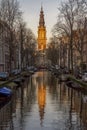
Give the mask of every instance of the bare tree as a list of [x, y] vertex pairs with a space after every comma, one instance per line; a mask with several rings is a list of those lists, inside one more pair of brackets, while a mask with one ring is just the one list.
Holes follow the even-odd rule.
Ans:
[[26, 39], [25, 50], [26, 60], [26, 64], [27, 66], [32, 65], [34, 65], [35, 61], [35, 60], [36, 56], [35, 58], [36, 53], [35, 55], [36, 49], [36, 39], [32, 31], [30, 30], [32, 29], [27, 29], [26, 32]]
[[32, 31], [31, 30], [31, 29], [26, 28], [26, 23], [22, 21], [18, 23], [20, 24], [19, 25], [17, 30], [18, 34], [17, 32], [18, 38], [19, 52], [20, 57], [19, 58], [19, 63], [20, 69], [24, 69], [23, 68], [30, 65], [31, 64], [33, 64], [30, 62], [33, 62], [34, 58], [35, 51], [36, 47], [35, 49], [36, 45], [34, 44], [36, 44], [36, 40], [34, 35]]
[[87, 47], [86, 43], [87, 45], [87, 6], [84, 0], [80, 1], [78, 1], [78, 16], [76, 20], [76, 24], [77, 23], [75, 32], [74, 41], [75, 46], [80, 55], [80, 59], [81, 71], [83, 71], [83, 65], [84, 53], [86, 47]]
[[11, 71], [14, 65], [14, 45], [15, 47], [14, 39], [15, 37], [14, 36], [15, 34], [14, 33], [15, 27], [17, 23], [18, 18], [20, 17], [21, 13], [19, 9], [19, 4], [17, 0], [3, 0], [1, 1], [0, 10], [1, 20], [7, 23], [8, 27], [8, 31], [7, 29], [8, 33], [7, 31], [8, 37], [7, 35], [8, 41], [7, 39], [9, 46], [9, 65], [10, 71]]
[[26, 41], [26, 23], [22, 21], [20, 22], [19, 20], [19, 25], [17, 29], [17, 33], [18, 37], [17, 39], [19, 52], [19, 67], [21, 70], [24, 66], [24, 61], [25, 53], [24, 49]]
[[48, 48], [46, 52], [47, 57], [48, 61], [50, 61], [52, 65], [54, 65], [58, 64], [59, 59], [58, 61], [59, 57], [59, 50], [57, 44], [57, 43], [54, 37], [50, 38], [50, 41], [48, 45]]
[[69, 49], [68, 52], [69, 53], [68, 56], [69, 60], [68, 58], [69, 66], [68, 66], [73, 72], [73, 31], [75, 27], [75, 21], [77, 13], [77, 9], [76, 2], [77, 1], [69, 0], [66, 2], [61, 4], [61, 7], [59, 9], [59, 13], [60, 11], [57, 24], [55, 26], [55, 30], [56, 28], [58, 32], [58, 30], [61, 31], [61, 34], [65, 34], [69, 39], [68, 48]]

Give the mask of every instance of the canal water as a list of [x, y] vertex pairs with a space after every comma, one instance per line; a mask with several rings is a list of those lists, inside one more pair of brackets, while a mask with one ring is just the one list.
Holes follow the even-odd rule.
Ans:
[[50, 72], [46, 72], [44, 71], [42, 72], [38, 72], [33, 75], [29, 78], [26, 79], [26, 82], [23, 83], [22, 86], [18, 87], [14, 92], [14, 95], [11, 102], [10, 102], [2, 109], [0, 109], [0, 130], [87, 130], [87, 95], [84, 94], [67, 87], [65, 84], [66, 83], [59, 83], [57, 78], [53, 76]]

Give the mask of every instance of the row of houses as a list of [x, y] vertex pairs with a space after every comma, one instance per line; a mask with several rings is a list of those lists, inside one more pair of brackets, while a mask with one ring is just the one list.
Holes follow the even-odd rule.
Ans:
[[2, 71], [6, 71], [4, 70], [8, 71], [9, 65], [9, 46], [6, 42], [7, 33], [8, 31], [7, 32], [8, 28], [8, 27], [4, 22], [0, 21], [0, 73]]
[[[74, 30], [73, 33], [73, 43], [72, 47], [73, 57], [73, 67], [77, 67], [75, 66], [81, 67], [81, 64], [83, 64], [85, 69], [87, 69], [87, 36], [86, 32], [85, 35], [83, 32], [83, 35], [79, 35], [81, 34], [76, 30]], [[70, 52], [69, 54], [70, 48], [69, 49], [70, 41], [70, 37], [69, 37], [65, 35], [61, 36], [63, 37], [59, 37], [58, 42], [59, 44], [58, 45], [60, 49], [60, 53], [61, 57], [60, 59], [61, 65], [64, 65], [65, 63], [65, 66], [68, 66], [69, 61], [70, 59], [69, 60]]]
[[0, 72], [4, 71], [6, 72], [10, 72], [14, 69], [22, 69], [28, 66], [33, 64], [34, 62], [35, 53], [36, 45], [35, 47], [36, 43], [36, 40], [31, 30], [24, 28], [23, 28], [20, 26], [18, 26], [20, 27], [14, 30], [10, 28], [6, 22], [2, 21], [0, 21]]
[[[19, 46], [18, 48], [19, 44], [18, 46], [16, 42], [13, 47], [11, 44], [12, 44], [9, 39], [9, 30], [10, 30], [7, 24], [8, 23], [6, 23], [2, 21], [0, 21], [0, 72], [4, 71], [9, 72], [10, 70], [10, 60], [12, 61], [11, 62], [12, 66], [11, 64], [12, 68], [13, 69], [18, 68], [19, 60], [20, 56], [19, 58]], [[10, 46], [12, 46], [12, 54], [11, 55], [12, 59], [11, 59], [10, 58]], [[10, 33], [14, 33], [11, 29], [12, 32]], [[15, 38], [15, 33], [14, 35]]]

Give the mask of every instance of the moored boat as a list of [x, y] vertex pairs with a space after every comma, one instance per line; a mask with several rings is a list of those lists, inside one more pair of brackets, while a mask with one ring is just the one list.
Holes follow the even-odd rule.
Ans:
[[1, 89], [0, 87], [0, 97], [8, 97], [12, 95], [12, 90], [6, 87], [2, 87]]
[[16, 78], [18, 79], [15, 79], [12, 81], [19, 85], [21, 84], [22, 80], [21, 78]]

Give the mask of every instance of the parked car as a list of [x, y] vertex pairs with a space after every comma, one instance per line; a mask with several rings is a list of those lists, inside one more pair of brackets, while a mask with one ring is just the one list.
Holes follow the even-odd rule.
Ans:
[[13, 71], [12, 69], [11, 75], [14, 75], [12, 76], [17, 75], [21, 73], [21, 70], [19, 69], [14, 69]]
[[7, 72], [0, 72], [0, 80], [7, 80], [9, 77], [9, 73]]
[[87, 82], [87, 72], [83, 74], [82, 79], [83, 81]]

